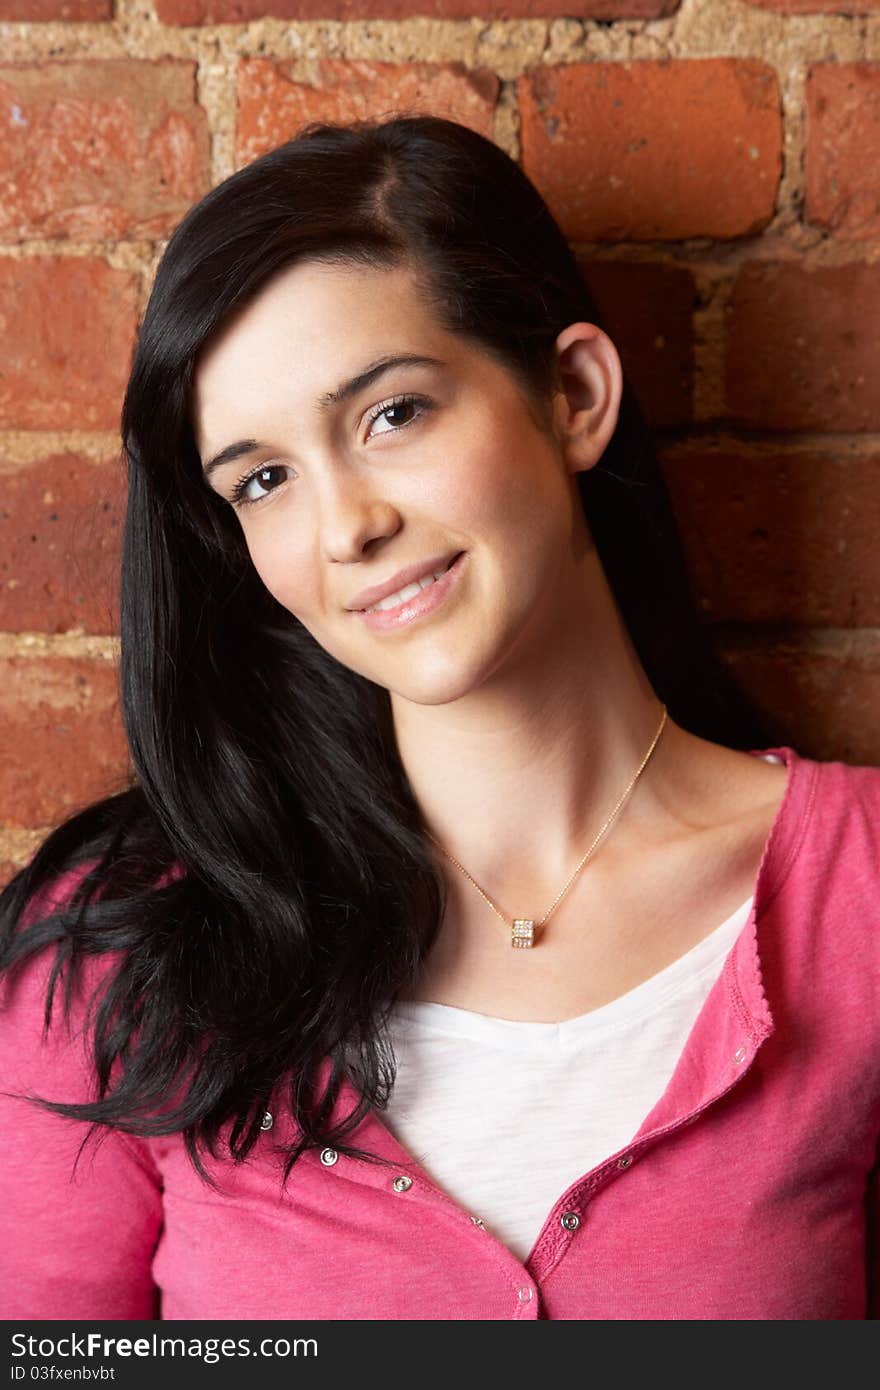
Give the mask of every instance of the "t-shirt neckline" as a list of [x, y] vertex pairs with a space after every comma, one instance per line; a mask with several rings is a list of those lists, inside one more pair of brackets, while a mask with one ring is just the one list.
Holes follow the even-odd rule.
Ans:
[[[725, 957], [782, 885], [800, 841], [800, 825], [806, 800], [805, 771], [815, 774], [816, 764], [804, 759], [788, 744], [770, 748], [746, 750], [750, 755], [783, 762], [788, 773], [785, 789], [764, 845], [752, 895], [714, 929], [681, 956], [622, 995], [586, 1013], [557, 1022], [510, 1020], [431, 1001], [409, 1000], [396, 1002], [392, 1012], [392, 1022], [488, 1039], [505, 1034], [537, 1041], [600, 1030], [653, 1008], [683, 987], [693, 970], [700, 974], [718, 965], [718, 956]], [[741, 919], [733, 942], [724, 940], [733, 918]]]

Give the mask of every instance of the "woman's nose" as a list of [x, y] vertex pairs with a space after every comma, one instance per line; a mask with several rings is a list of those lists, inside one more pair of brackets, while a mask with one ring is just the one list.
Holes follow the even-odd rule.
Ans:
[[357, 484], [350, 478], [324, 490], [320, 503], [321, 542], [326, 559], [338, 562], [351, 562], [359, 559], [368, 545], [378, 538], [393, 535], [401, 524], [400, 514], [391, 500], [380, 495], [367, 484]]

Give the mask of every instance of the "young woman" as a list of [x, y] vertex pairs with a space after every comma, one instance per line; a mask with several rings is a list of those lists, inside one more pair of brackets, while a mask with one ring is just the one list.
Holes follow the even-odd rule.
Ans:
[[7, 1318], [681, 1319], [866, 1318], [875, 1312], [877, 1141], [880, 1124], [880, 769], [816, 762], [773, 740], [714, 655], [693, 606], [668, 497], [629, 385], [564, 238], [521, 169], [487, 139], [438, 117], [314, 127], [221, 183], [187, 214], [166, 247], [142, 326], [121, 422], [130, 482], [122, 561], [121, 697], [134, 771], [130, 786], [58, 826], [2, 895], [0, 1311]]

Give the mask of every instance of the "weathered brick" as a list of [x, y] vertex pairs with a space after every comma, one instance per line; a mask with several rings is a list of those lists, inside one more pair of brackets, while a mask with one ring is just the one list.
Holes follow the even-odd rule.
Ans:
[[753, 59], [697, 59], [538, 66], [517, 81], [522, 124], [523, 164], [571, 240], [665, 240], [697, 237], [727, 238], [754, 234], [771, 220], [782, 166], [782, 128], [779, 88], [773, 69]]
[[808, 221], [827, 227], [836, 234], [855, 241], [880, 236], [880, 186], [876, 173], [880, 160], [880, 63], [822, 63], [814, 65], [809, 72], [806, 91], [808, 116], [805, 170], [805, 212]]
[[660, 263], [631, 263], [582, 260], [578, 263], [598, 307], [603, 326], [614, 342], [647, 419], [654, 428], [665, 428], [688, 423], [692, 414], [693, 361], [693, 316], [696, 294], [692, 273], [684, 267]]
[[[556, 17], [561, 13], [559, 0], [427, 0], [414, 10], [412, 0], [155, 0], [159, 20], [166, 24], [189, 25], [216, 23], [240, 23], [269, 17], [298, 20], [322, 19], [340, 21], [364, 19], [410, 19], [414, 13], [437, 19], [479, 18], [486, 19]], [[678, 8], [680, 0], [587, 0], [576, 12], [583, 19], [605, 20], [655, 18], [670, 14]]]
[[190, 205], [210, 187], [209, 138], [206, 114], [195, 99], [196, 65], [189, 61], [113, 61], [57, 62], [0, 67], [0, 108], [9, 113], [0, 147], [0, 180], [4, 193], [0, 206], [0, 236], [8, 241], [29, 236], [66, 237], [93, 240], [126, 236], [159, 237], [168, 234]]
[[123, 394], [131, 362], [137, 326], [137, 277], [89, 257], [0, 257], [0, 428], [37, 429], [83, 428], [88, 430], [117, 429]]
[[0, 889], [4, 888], [18, 871], [21, 866], [11, 861], [0, 860]]
[[0, 887], [5, 886], [15, 873], [29, 864], [47, 837], [47, 828], [0, 830]]
[[237, 158], [240, 166], [291, 138], [302, 124], [312, 120], [343, 121], [388, 115], [393, 111], [445, 115], [490, 136], [494, 109], [500, 86], [499, 78], [487, 70], [468, 70], [459, 62], [440, 65], [421, 63], [404, 64], [326, 59], [319, 62], [319, 86], [293, 79], [291, 63], [255, 58], [239, 63], [237, 103]]
[[745, 3], [760, 8], [769, 9], [788, 14], [835, 14], [852, 15], [867, 14], [880, 10], [880, 0], [745, 0]]
[[53, 21], [100, 21], [113, 19], [113, 0], [0, 0], [0, 21], [42, 22]]
[[750, 699], [783, 729], [782, 741], [793, 745], [801, 756], [823, 760], [836, 759], [858, 765], [880, 765], [880, 734], [875, 713], [880, 705], [880, 643], [872, 633], [834, 634], [795, 632], [783, 639], [728, 641], [722, 632], [719, 645], [722, 657]]
[[0, 630], [61, 633], [75, 627], [99, 634], [118, 633], [118, 568], [126, 487], [122, 460], [109, 458], [97, 463], [73, 453], [50, 454], [37, 462], [17, 465], [5, 458], [0, 444]]
[[0, 760], [0, 828], [52, 825], [79, 806], [123, 787], [129, 763], [119, 712], [117, 667], [114, 662], [90, 659], [9, 655], [0, 658], [0, 725], [3, 729], [3, 756]]
[[880, 452], [866, 456], [854, 447], [840, 446], [834, 451], [788, 453], [765, 448], [757, 452], [723, 443], [664, 449], [661, 459], [701, 608], [716, 621], [799, 624], [837, 627], [880, 626]]
[[880, 428], [880, 396], [877, 386], [880, 369], [880, 338], [876, 330], [880, 308], [880, 265], [849, 264], [833, 267], [811, 268], [797, 262], [758, 261], [745, 265], [736, 278], [726, 310], [725, 382], [728, 416], [756, 428], [857, 431]]

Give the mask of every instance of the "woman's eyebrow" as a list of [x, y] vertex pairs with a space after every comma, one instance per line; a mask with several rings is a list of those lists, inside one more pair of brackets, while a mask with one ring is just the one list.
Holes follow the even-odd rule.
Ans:
[[209, 480], [213, 472], [224, 465], [246, 454], [265, 447], [260, 441], [251, 439], [238, 441], [227, 446], [211, 458], [203, 468], [203, 475], [205, 482]]
[[[354, 376], [342, 382], [334, 389], [318, 397], [316, 403], [318, 410], [324, 413], [344, 402], [371, 384], [386, 372], [401, 366], [445, 366], [441, 360], [428, 355], [405, 353], [387, 355], [375, 360]], [[216, 469], [245, 455], [267, 446], [254, 439], [238, 441], [226, 446], [211, 458], [203, 467], [203, 477], [207, 481]]]
[[386, 355], [374, 361], [355, 376], [342, 383], [334, 390], [319, 397], [317, 403], [319, 410], [325, 411], [345, 401], [372, 383], [385, 372], [399, 366], [414, 366], [423, 365], [440, 366], [444, 365], [440, 360], [430, 356], [406, 353], [402, 354]]

